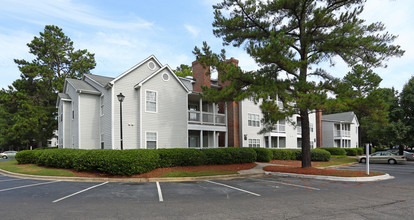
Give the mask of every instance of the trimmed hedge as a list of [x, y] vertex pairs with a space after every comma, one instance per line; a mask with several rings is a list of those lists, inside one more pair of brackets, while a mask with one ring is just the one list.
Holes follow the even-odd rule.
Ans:
[[264, 148], [251, 148], [256, 151], [257, 156], [257, 160], [255, 161], [262, 162], [268, 162], [272, 160], [273, 158], [273, 153], [270, 149]]
[[322, 149], [327, 151], [332, 155], [346, 155], [346, 152], [344, 148], [328, 147], [322, 147], [317, 149]]
[[257, 157], [256, 151], [250, 148], [214, 148], [212, 149], [156, 149], [116, 150], [91, 150], [69, 149], [58, 149], [23, 151], [19, 152], [16, 156], [16, 160], [21, 164], [34, 163], [39, 165], [60, 168], [71, 168], [80, 171], [97, 171], [114, 175], [130, 175], [148, 172], [157, 168], [177, 166], [190, 166], [220, 164], [251, 163], [256, 161]]
[[276, 160], [296, 160], [296, 151], [300, 151], [299, 152], [302, 150], [294, 149], [271, 149], [271, 150], [273, 154], [273, 159]]
[[[273, 153], [273, 159], [276, 160], [302, 160], [302, 151], [299, 149], [270, 149]], [[328, 151], [324, 150], [317, 148], [319, 149], [312, 149], [310, 150], [311, 154], [311, 161], [329, 161], [331, 156], [331, 155]]]
[[358, 148], [356, 148], [357, 152], [357, 155], [361, 155], [364, 154], [364, 148], [362, 147]]
[[346, 148], [345, 151], [346, 151], [346, 155], [349, 156], [354, 156], [358, 155], [358, 151], [357, 148]]
[[[330, 151], [329, 153], [328, 151], [318, 148], [316, 149], [312, 149], [310, 150], [311, 156], [311, 161], [329, 161], [331, 157]], [[302, 160], [302, 154], [301, 150], [299, 150], [295, 152], [296, 154], [296, 160]]]

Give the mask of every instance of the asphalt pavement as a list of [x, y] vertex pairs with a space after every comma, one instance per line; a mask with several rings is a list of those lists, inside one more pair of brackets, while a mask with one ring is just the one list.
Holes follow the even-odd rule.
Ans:
[[[0, 199], [2, 219], [411, 219], [414, 214], [412, 206], [412, 198], [414, 194], [414, 162], [409, 162], [405, 165], [391, 165], [371, 164], [371, 170], [386, 172], [395, 177], [391, 180], [361, 183], [272, 176], [257, 177], [228, 180], [207, 180], [184, 182], [79, 182], [24, 179], [0, 175]], [[364, 170], [364, 164], [357, 164], [343, 169]]]

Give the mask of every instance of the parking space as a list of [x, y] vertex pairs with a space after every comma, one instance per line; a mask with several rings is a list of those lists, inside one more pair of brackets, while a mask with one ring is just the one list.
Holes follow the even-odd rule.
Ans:
[[[0, 176], [0, 200], [15, 199], [20, 199], [24, 198], [33, 202], [58, 203], [85, 203], [90, 202], [101, 203], [127, 201], [134, 203], [173, 202], [197, 200], [234, 200], [246, 198], [263, 197], [269, 197], [292, 193], [313, 193], [323, 190], [336, 190], [337, 187], [344, 188], [348, 184], [307, 179], [303, 179], [269, 176], [261, 178], [251, 178], [228, 180], [202, 181], [186, 182], [138, 183], [132, 182], [117, 183], [109, 182], [98, 183], [80, 182], [48, 181], [12, 178], [4, 176]], [[349, 186], [354, 183], [348, 183]]]

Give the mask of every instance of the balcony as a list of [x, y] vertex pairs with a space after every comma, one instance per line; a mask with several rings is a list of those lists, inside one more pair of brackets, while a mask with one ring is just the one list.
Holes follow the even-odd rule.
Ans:
[[278, 133], [283, 133], [287, 132], [285, 130], [285, 124], [277, 124], [276, 126], [275, 124], [275, 129], [271, 132]]
[[300, 126], [296, 126], [297, 131], [297, 135], [301, 135], [302, 133], [302, 127]]
[[346, 137], [350, 137], [351, 135], [350, 136], [350, 131], [346, 130], [335, 130], [334, 133], [334, 137], [337, 138]]
[[226, 124], [226, 114], [207, 112], [203, 112], [191, 110], [189, 110], [188, 113], [188, 119], [189, 123], [202, 124], [210, 125], [214, 125], [225, 126]]

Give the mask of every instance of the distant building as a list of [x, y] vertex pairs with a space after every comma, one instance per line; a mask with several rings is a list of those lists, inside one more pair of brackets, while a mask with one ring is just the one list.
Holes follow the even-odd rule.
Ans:
[[358, 141], [359, 133], [358, 128], [359, 130], [359, 123], [356, 115], [352, 112], [345, 112], [343, 113], [331, 114], [322, 116], [322, 147], [327, 147], [350, 148], [357, 148], [359, 145]]

